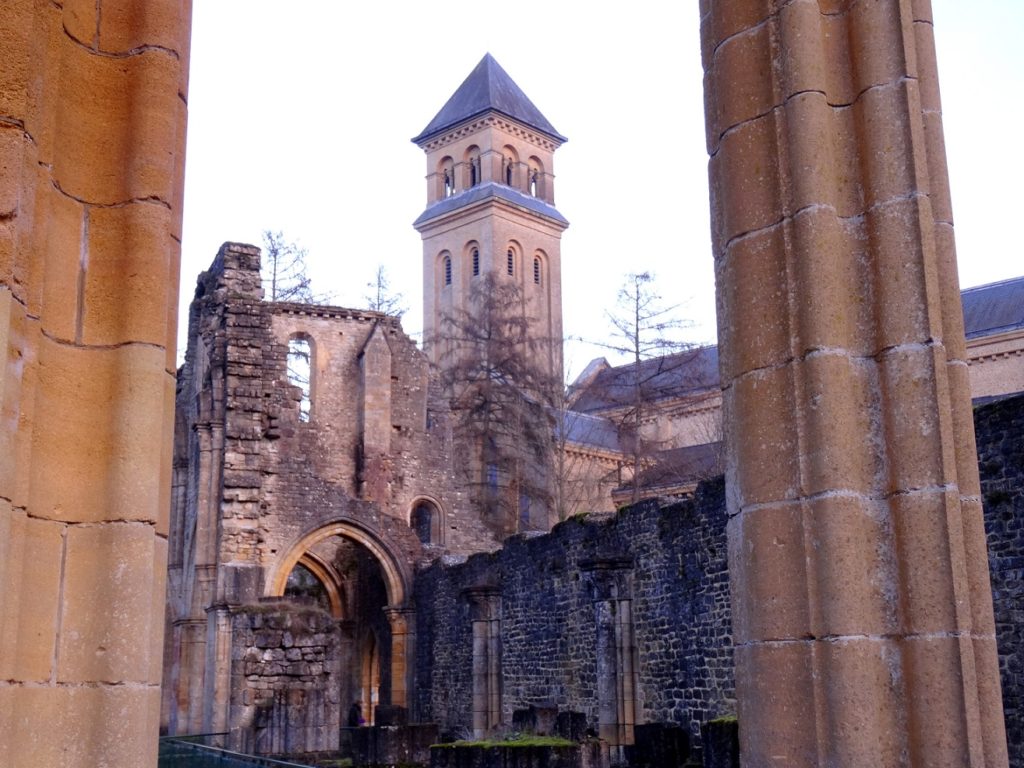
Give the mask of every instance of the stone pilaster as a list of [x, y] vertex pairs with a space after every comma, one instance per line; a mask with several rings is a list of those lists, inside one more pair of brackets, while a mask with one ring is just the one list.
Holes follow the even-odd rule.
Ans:
[[500, 590], [489, 585], [466, 589], [464, 594], [469, 603], [472, 628], [472, 713], [474, 738], [484, 738], [502, 723], [501, 615], [502, 609]]
[[409, 609], [388, 607], [384, 609], [390, 626], [392, 644], [391, 649], [391, 679], [390, 704], [394, 707], [408, 708], [410, 700], [409, 693], [412, 688], [412, 677], [415, 665], [415, 612]]
[[586, 574], [595, 610], [597, 650], [595, 656], [597, 675], [598, 720], [599, 736], [611, 745], [617, 747], [634, 743], [634, 727], [636, 723], [636, 653], [632, 615], [632, 560], [623, 556], [582, 561], [580, 567]]
[[898, 0], [872, 2], [704, 0], [702, 38], [726, 441], [730, 547], [740, 729], [745, 764], [998, 766], [1007, 764], [974, 445], [929, 3]]

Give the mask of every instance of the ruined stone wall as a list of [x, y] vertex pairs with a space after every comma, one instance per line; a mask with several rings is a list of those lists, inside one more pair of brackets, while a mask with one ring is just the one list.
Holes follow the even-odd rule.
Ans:
[[1024, 394], [978, 407], [975, 411], [975, 422], [993, 598], [1000, 671], [1010, 765], [1014, 768], [1024, 768]]
[[510, 724], [512, 711], [531, 705], [556, 705], [559, 709], [583, 712], [595, 732], [598, 721], [595, 600], [586, 568], [589, 562], [610, 558], [631, 562], [631, 601], [637, 660], [637, 722], [673, 722], [688, 726], [694, 738], [699, 739], [699, 722], [733, 711], [733, 687], [723, 487], [720, 480], [701, 485], [696, 499], [660, 508], [652, 501], [614, 514], [572, 518], [544, 536], [510, 539], [499, 553], [475, 556], [458, 565], [436, 564], [418, 575], [415, 596], [418, 611], [417, 716], [456, 733], [472, 722], [472, 629], [465, 589], [489, 584], [500, 593], [501, 619], [502, 719]]
[[232, 616], [231, 675], [232, 679], [230, 748], [256, 754], [295, 754], [337, 749], [341, 722], [339, 634], [336, 621], [328, 614], [314, 608], [298, 608], [283, 603], [242, 608]]

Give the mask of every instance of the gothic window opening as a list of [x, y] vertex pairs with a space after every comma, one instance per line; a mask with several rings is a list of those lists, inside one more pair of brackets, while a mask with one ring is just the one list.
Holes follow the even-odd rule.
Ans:
[[422, 544], [436, 544], [441, 543], [441, 516], [439, 510], [432, 504], [426, 501], [419, 501], [413, 510], [410, 521], [410, 526], [416, 534]]
[[479, 276], [480, 272], [480, 264], [479, 249], [474, 248], [472, 252], [472, 273], [474, 277]]
[[533, 264], [533, 281], [535, 285], [541, 285], [541, 262], [539, 257], [534, 257]]
[[309, 422], [311, 411], [311, 346], [309, 340], [301, 337], [295, 337], [288, 340], [288, 351], [286, 365], [288, 382], [300, 389], [299, 412], [299, 422]]

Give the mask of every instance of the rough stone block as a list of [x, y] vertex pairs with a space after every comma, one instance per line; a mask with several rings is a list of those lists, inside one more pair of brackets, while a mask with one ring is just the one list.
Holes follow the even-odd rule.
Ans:
[[735, 649], [738, 719], [743, 725], [740, 735], [741, 752], [744, 761], [752, 765], [816, 765], [818, 760], [815, 720], [820, 714], [816, 711], [813, 653], [813, 642], [797, 642], [740, 645]]
[[880, 459], [882, 435], [872, 416], [876, 394], [872, 385], [874, 363], [852, 358], [848, 354], [828, 352], [810, 355], [797, 367], [801, 374], [803, 403], [799, 410], [804, 427], [800, 446], [802, 451], [803, 489], [808, 494], [842, 491], [868, 495], [874, 493], [882, 483], [884, 468]]
[[155, 573], [154, 560], [161, 563], [162, 553], [156, 558], [156, 539], [152, 526], [138, 523], [112, 523], [95, 526], [72, 526], [68, 531], [61, 627], [57, 659], [57, 678], [64, 683], [109, 682], [147, 684], [153, 675], [153, 665], [159, 663], [160, 649], [154, 642], [161, 636], [162, 610], [155, 612], [156, 594], [162, 592], [163, 582]]
[[[91, 765], [134, 766], [156, 765], [156, 740], [152, 737], [158, 727], [159, 689], [155, 687], [102, 686], [98, 687], [57, 688], [53, 687], [20, 688], [10, 693], [11, 713], [6, 730], [7, 748], [4, 759], [12, 766], [52, 765], [83, 766]], [[9, 689], [0, 689], [0, 697]]]
[[30, 508], [36, 516], [69, 521], [140, 520], [156, 522], [165, 512], [156, 508], [160, 500], [160, 463], [164, 450], [163, 441], [172, 437], [163, 433], [165, 386], [162, 349], [146, 346], [130, 346], [111, 349], [80, 349], [44, 339], [40, 340], [39, 377], [32, 448]]
[[[16, 592], [4, 602], [4, 618], [0, 632], [4, 653], [0, 655], [0, 675], [3, 679], [27, 682], [43, 682], [51, 680], [54, 643], [58, 625], [58, 596], [60, 587], [63, 544], [62, 535], [64, 527], [59, 524], [30, 518], [19, 511], [12, 512], [9, 508], [3, 513], [10, 522], [9, 534], [13, 537], [15, 552], [11, 552], [5, 588]], [[0, 507], [6, 506], [6, 502], [0, 502]]]
[[[894, 496], [889, 501], [896, 550], [902, 567], [899, 583], [901, 630], [909, 634], [929, 634], [941, 632], [957, 624], [957, 593], [967, 589], [967, 584], [963, 582], [963, 561], [951, 551], [949, 507], [960, 504], [953, 491], [922, 491]], [[949, 567], [935, 568], [934, 563], [949, 562]]]
[[96, 204], [115, 204], [137, 199], [153, 198], [168, 202], [173, 198], [175, 161], [172, 149], [176, 146], [178, 62], [171, 52], [149, 50], [127, 57], [107, 57], [91, 53], [69, 39], [65, 39], [61, 47], [63, 78], [53, 176], [64, 190], [75, 197]]
[[86, 213], [82, 204], [52, 188], [41, 190], [46, 211], [41, 259], [45, 266], [45, 278], [42, 285], [40, 314], [43, 329], [51, 337], [69, 342], [76, 341], [80, 312], [79, 282], [86, 227]]
[[171, 299], [167, 287], [172, 271], [171, 240], [168, 234], [173, 213], [163, 205], [152, 202], [138, 202], [110, 208], [90, 208], [88, 215], [88, 237], [83, 300], [81, 338], [83, 343], [91, 345], [110, 345], [139, 342], [162, 346], [168, 343], [166, 302]]
[[729, 245], [724, 255], [716, 264], [716, 282], [719, 287], [719, 349], [722, 380], [728, 382], [738, 375], [761, 368], [778, 365], [791, 358], [790, 316], [787, 310], [789, 289], [784, 259], [785, 233], [782, 227], [777, 227], [736, 240]]
[[795, 409], [793, 386], [794, 369], [791, 365], [750, 374], [734, 381], [723, 394], [724, 427], [727, 441], [736, 447], [736, 462], [745, 469], [742, 477], [734, 476], [735, 465], [727, 464], [727, 492], [736, 495], [738, 503], [730, 506], [735, 509], [751, 505], [796, 498], [798, 490], [798, 453], [796, 427], [792, 419], [777, 419], [777, 413], [793, 413]]
[[782, 218], [782, 201], [784, 197], [784, 181], [778, 168], [777, 115], [773, 113], [745, 122], [726, 134], [722, 139], [719, 151], [711, 160], [712, 175], [722, 180], [716, 207], [723, 217], [720, 232], [725, 245], [736, 236], [751, 233], [780, 222]]
[[802, 514], [800, 504], [790, 503], [741, 513], [729, 520], [730, 577], [735, 584], [746, 584], [751, 596], [741, 604], [733, 608], [733, 634], [737, 644], [765, 640], [793, 640], [807, 636], [811, 629], [812, 618], [808, 603], [807, 578]]

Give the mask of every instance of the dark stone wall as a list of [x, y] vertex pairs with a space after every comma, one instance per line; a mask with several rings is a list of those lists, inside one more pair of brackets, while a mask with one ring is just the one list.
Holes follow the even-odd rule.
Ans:
[[466, 588], [489, 584], [500, 589], [502, 606], [503, 721], [511, 724], [513, 711], [532, 705], [546, 705], [584, 713], [591, 728], [597, 727], [595, 606], [581, 562], [606, 558], [624, 558], [632, 562], [632, 606], [638, 659], [638, 722], [672, 722], [687, 727], [695, 744], [700, 742], [700, 722], [735, 711], [725, 539], [726, 514], [722, 479], [700, 485], [695, 499], [663, 506], [649, 501], [616, 513], [571, 518], [544, 536], [511, 538], [499, 552], [474, 556], [456, 566], [438, 563], [418, 573], [415, 596], [418, 613], [417, 716], [455, 734], [472, 721], [472, 643], [469, 605], [462, 593]]
[[990, 568], [1003, 698], [1011, 768], [1024, 768], [1024, 395], [1019, 395], [975, 408], [975, 422], [986, 531], [988, 538]]

